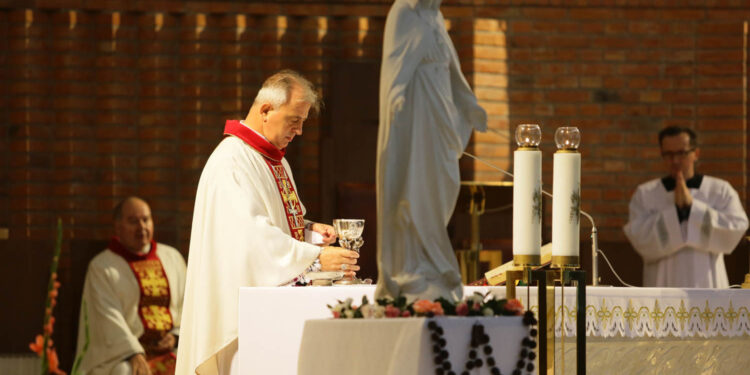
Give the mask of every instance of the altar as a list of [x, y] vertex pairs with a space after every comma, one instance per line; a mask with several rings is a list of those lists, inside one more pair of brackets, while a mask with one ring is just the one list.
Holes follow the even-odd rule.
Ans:
[[[726, 374], [743, 373], [750, 365], [750, 314], [750, 290], [729, 289], [725, 290], [699, 289], [587, 287], [586, 325], [587, 345], [587, 372], [593, 374], [694, 374]], [[313, 319], [326, 319], [332, 316], [326, 305], [351, 297], [357, 305], [364, 294], [373, 301], [374, 286], [351, 286], [347, 287], [258, 288], [241, 288], [239, 295], [239, 343], [240, 369], [242, 374], [297, 373], [301, 345], [306, 321]], [[559, 357], [563, 345], [565, 353], [565, 373], [574, 373], [575, 359], [575, 288], [565, 288], [565, 306], [560, 305], [561, 290], [558, 286], [555, 310], [559, 318], [556, 324], [556, 348]], [[465, 294], [489, 291], [499, 297], [505, 296], [505, 287], [465, 287]], [[533, 287], [529, 290], [532, 310], [537, 311], [536, 291]], [[523, 305], [527, 306], [525, 287], [518, 287], [517, 294]], [[346, 355], [347, 347], [342, 347], [337, 356]], [[320, 361], [329, 361], [321, 356]], [[363, 353], [349, 353], [358, 356]], [[563, 328], [562, 317], [566, 320]]]

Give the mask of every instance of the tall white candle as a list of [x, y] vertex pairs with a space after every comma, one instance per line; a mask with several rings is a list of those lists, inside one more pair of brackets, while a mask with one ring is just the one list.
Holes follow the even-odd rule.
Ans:
[[516, 139], [520, 147], [514, 153], [513, 221], [513, 257], [515, 265], [529, 266], [541, 264], [541, 225], [542, 213], [541, 172], [542, 156], [541, 151], [537, 147], [541, 139], [541, 132], [538, 125], [520, 125], [516, 132]]
[[554, 154], [553, 177], [552, 258], [552, 267], [558, 268], [565, 267], [576, 267], [580, 266], [579, 257], [579, 250], [580, 240], [579, 236], [580, 220], [580, 189], [581, 155], [576, 151], [580, 137], [577, 129], [573, 128], [578, 136], [574, 146], [566, 145], [565, 141], [559, 141], [556, 133], [556, 141], [560, 149]]

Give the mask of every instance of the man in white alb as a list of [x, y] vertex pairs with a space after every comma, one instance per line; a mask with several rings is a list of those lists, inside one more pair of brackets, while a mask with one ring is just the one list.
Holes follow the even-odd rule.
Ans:
[[700, 154], [695, 132], [689, 128], [667, 127], [659, 133], [660, 150], [668, 176], [641, 184], [637, 189], [630, 202], [630, 220], [624, 227], [625, 234], [644, 261], [643, 284], [648, 287], [725, 288], [729, 286], [724, 260], [724, 254], [731, 254], [748, 228], [748, 220], [737, 193], [728, 182], [717, 178], [695, 173], [695, 164]]
[[343, 270], [350, 277], [359, 269], [356, 252], [332, 246], [321, 247], [305, 242], [305, 233], [316, 232], [322, 236], [324, 245], [332, 244], [336, 236], [332, 226], [306, 221], [303, 217], [305, 210], [299, 199], [290, 168], [284, 157], [285, 149], [295, 136], [302, 134], [302, 127], [311, 109], [317, 113], [319, 106], [318, 95], [310, 82], [294, 71], [285, 70], [271, 76], [265, 81], [244, 121], [227, 121], [224, 130], [225, 137], [213, 152], [203, 170], [197, 190], [191, 236], [184, 308], [176, 374], [238, 374], [238, 291], [241, 286], [280, 286], [293, 284], [304, 279], [305, 273], [313, 270], [332, 271]]
[[111, 238], [108, 248], [93, 258], [88, 267], [84, 285], [82, 306], [79, 322], [77, 353], [81, 355], [80, 374], [133, 375], [173, 374], [175, 365], [174, 351], [178, 342], [186, 269], [184, 258], [175, 248], [153, 241], [153, 222], [148, 204], [140, 198], [129, 197], [118, 204], [114, 211], [114, 223], [115, 235]]

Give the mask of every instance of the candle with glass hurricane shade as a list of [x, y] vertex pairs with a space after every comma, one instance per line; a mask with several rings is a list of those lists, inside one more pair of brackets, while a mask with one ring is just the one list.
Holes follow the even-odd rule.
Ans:
[[575, 127], [559, 127], [555, 133], [555, 141], [558, 149], [554, 156], [553, 187], [552, 250], [552, 268], [577, 268], [580, 264], [579, 260], [580, 182], [581, 158], [578, 148], [580, 144], [580, 131]]
[[538, 147], [541, 140], [541, 131], [539, 125], [533, 124], [521, 124], [516, 128], [515, 137], [518, 148], [514, 153], [513, 219], [513, 254], [514, 264], [518, 266], [533, 266], [540, 265], [542, 200], [541, 185], [541, 152]]

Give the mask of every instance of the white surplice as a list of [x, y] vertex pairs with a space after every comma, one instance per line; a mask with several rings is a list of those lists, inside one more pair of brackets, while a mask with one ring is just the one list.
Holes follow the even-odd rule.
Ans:
[[[146, 353], [138, 339], [145, 331], [138, 310], [140, 295], [140, 286], [127, 261], [119, 255], [107, 249], [93, 258], [89, 264], [85, 280], [82, 300], [86, 302], [89, 334], [90, 339], [89, 344], [81, 363], [81, 374], [102, 375], [109, 375], [114, 367], [135, 353]], [[157, 243], [156, 253], [168, 278], [170, 293], [170, 310], [174, 327], [170, 333], [178, 336], [180, 332], [180, 322], [186, 274], [186, 266], [183, 257], [176, 249], [163, 244]], [[82, 352], [85, 341], [85, 332], [86, 326], [83, 309], [79, 318], [77, 356]]]
[[[210, 375], [230, 372], [219, 370], [232, 367], [229, 363], [218, 363], [230, 361], [237, 349], [238, 329], [238, 295], [240, 286], [280, 286], [302, 274], [316, 259], [320, 251], [318, 246], [295, 240], [291, 235], [283, 202], [273, 176], [262, 155], [237, 137], [227, 136], [217, 147], [208, 160], [201, 176], [196, 196], [188, 261], [188, 272], [176, 371], [177, 375]], [[286, 160], [281, 160], [293, 185], [291, 170]], [[269, 306], [258, 306], [258, 308], [274, 308]]]
[[459, 160], [474, 128], [485, 131], [487, 118], [462, 73], [458, 58], [445, 26], [445, 21], [439, 9], [440, 0], [396, 0], [388, 13], [385, 25], [380, 83], [380, 99], [376, 181], [377, 191], [378, 282], [376, 296], [380, 298], [403, 295], [409, 298], [460, 298], [463, 293], [457, 261], [446, 228], [455, 206], [460, 187]]
[[737, 193], [727, 181], [704, 175], [700, 186], [688, 188], [693, 200], [688, 219], [680, 222], [674, 200], [674, 191], [668, 191], [660, 179], [655, 179], [640, 185], [632, 197], [629, 208], [630, 220], [623, 228], [626, 235], [635, 249], [642, 257], [644, 262], [643, 285], [647, 287], [718, 288], [725, 288], [729, 286], [724, 260], [724, 254], [730, 254], [738, 244], [748, 227], [748, 219]]

